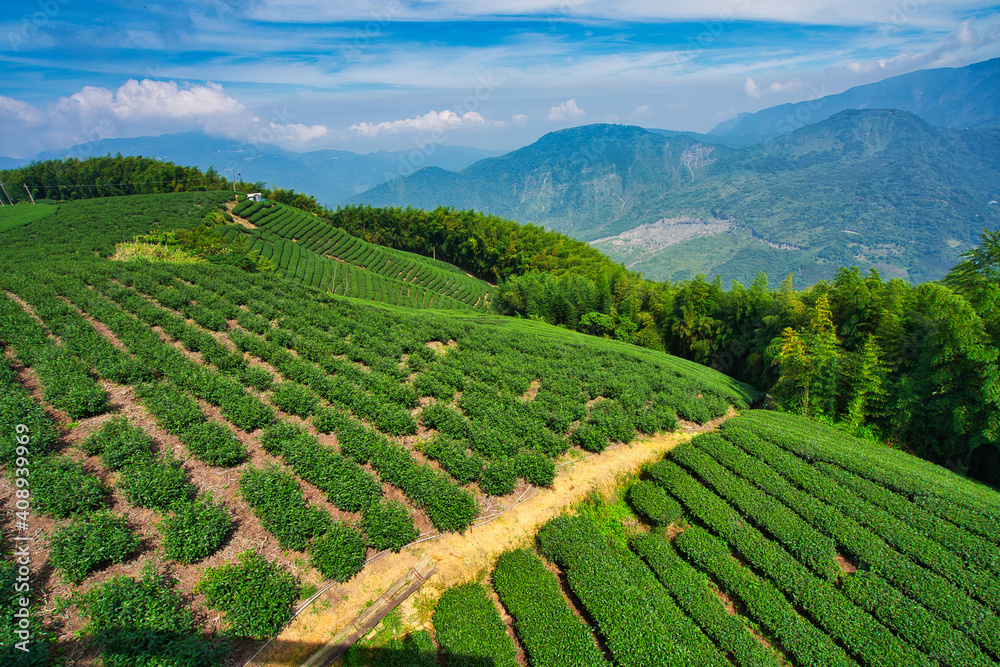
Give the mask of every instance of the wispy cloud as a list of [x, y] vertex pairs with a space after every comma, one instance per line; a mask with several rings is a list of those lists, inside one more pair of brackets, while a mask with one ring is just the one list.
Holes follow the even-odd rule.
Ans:
[[483, 127], [489, 124], [495, 126], [501, 126], [503, 122], [499, 121], [488, 122], [479, 112], [468, 111], [460, 115], [454, 111], [444, 110], [440, 112], [433, 110], [423, 115], [405, 119], [372, 123], [364, 122], [352, 125], [349, 129], [359, 134], [370, 137], [376, 137], [382, 134], [392, 134], [406, 132], [436, 133], [451, 130]]

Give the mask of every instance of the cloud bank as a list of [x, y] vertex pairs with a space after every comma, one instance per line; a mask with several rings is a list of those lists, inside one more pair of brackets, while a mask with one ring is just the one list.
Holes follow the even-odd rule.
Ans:
[[62, 97], [42, 108], [8, 97], [0, 96], [0, 132], [5, 138], [5, 151], [11, 157], [27, 157], [39, 152], [103, 139], [142, 136], [197, 130], [216, 136], [256, 143], [273, 143], [292, 148], [328, 134], [326, 126], [289, 123], [287, 118], [263, 120], [250, 108], [226, 93], [221, 85], [209, 82], [202, 85], [184, 85], [171, 81], [129, 79], [115, 91], [104, 87], [86, 86], [71, 95]]

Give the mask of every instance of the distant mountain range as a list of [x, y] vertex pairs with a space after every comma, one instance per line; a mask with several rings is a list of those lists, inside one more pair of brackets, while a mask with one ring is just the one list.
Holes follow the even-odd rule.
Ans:
[[[931, 125], [949, 128], [1000, 127], [1000, 57], [960, 68], [944, 68], [916, 71], [870, 84], [854, 87], [844, 92], [798, 103], [775, 106], [755, 113], [742, 114], [715, 127], [709, 134], [715, 142], [731, 146], [752, 145], [793, 131], [806, 125], [821, 121], [841, 111], [855, 109], [891, 108], [910, 112], [919, 116]], [[703, 140], [713, 141], [702, 135]]]
[[374, 187], [353, 200], [378, 205], [450, 206], [475, 209], [547, 227], [590, 242], [613, 258], [653, 279], [688, 279], [699, 273], [750, 282], [761, 269], [777, 280], [791, 272], [809, 282], [831, 277], [839, 266], [877, 267], [883, 274], [921, 281], [941, 277], [957, 260], [958, 254], [975, 244], [983, 227], [1000, 228], [1000, 129], [953, 130], [933, 127], [913, 114], [894, 110], [851, 110], [764, 143], [739, 149], [709, 145], [687, 136], [667, 136], [635, 127], [598, 124], [551, 133], [529, 146], [500, 157], [483, 160], [457, 173], [432, 168]]
[[253, 144], [208, 136], [198, 131], [147, 137], [120, 139], [105, 139], [75, 146], [65, 151], [41, 153], [26, 161], [0, 157], [0, 169], [12, 168], [31, 161], [77, 157], [81, 159], [108, 154], [139, 155], [203, 169], [213, 166], [222, 174], [233, 168], [248, 182], [263, 181], [266, 185], [275, 184], [313, 195], [322, 203], [331, 206], [385, 181], [411, 173], [424, 166], [433, 166], [450, 170], [459, 170], [483, 158], [498, 155], [503, 152], [460, 146], [431, 145], [424, 151], [381, 151], [365, 154], [335, 150], [322, 150], [300, 153], [285, 150], [273, 145]]
[[[41, 154], [36, 159], [123, 153], [224, 171], [234, 167], [246, 181], [272, 183], [311, 194], [330, 207], [339, 203], [470, 208], [557, 230], [589, 242], [616, 259], [654, 279], [687, 279], [699, 273], [750, 282], [761, 269], [777, 280], [791, 272], [809, 282], [830, 277], [839, 266], [877, 267], [883, 274], [918, 281], [940, 278], [977, 239], [983, 228], [1000, 226], [1000, 58], [962, 67], [918, 71], [813, 100], [783, 105], [731, 119], [705, 134], [613, 125], [592, 125], [548, 133], [533, 144], [507, 154], [465, 147], [437, 146], [430, 152], [399, 151], [362, 154], [332, 150], [296, 153], [271, 146], [244, 144], [194, 133], [92, 142], [59, 154]], [[0, 169], [17, 163], [0, 157]]]

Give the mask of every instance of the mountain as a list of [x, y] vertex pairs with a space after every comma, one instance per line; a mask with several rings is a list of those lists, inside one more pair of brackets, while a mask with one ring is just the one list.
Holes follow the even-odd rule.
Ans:
[[448, 170], [459, 170], [483, 158], [498, 155], [503, 152], [459, 146], [430, 145], [427, 150], [414, 155], [414, 151], [379, 151], [363, 155], [349, 151], [325, 150], [297, 153], [268, 144], [254, 144], [213, 137], [196, 131], [148, 137], [121, 139], [106, 139], [79, 145], [63, 151], [41, 153], [28, 160], [0, 159], [0, 168], [12, 168], [31, 161], [78, 157], [82, 159], [107, 154], [140, 155], [204, 169], [213, 166], [222, 174], [234, 168], [246, 182], [262, 181], [314, 195], [322, 203], [331, 206], [380, 183], [410, 173], [423, 166], [434, 166]]
[[738, 149], [706, 144], [688, 135], [669, 136], [630, 126], [594, 125], [553, 132], [529, 146], [500, 157], [482, 160], [457, 173], [431, 168], [383, 184], [350, 200], [358, 204], [466, 207], [541, 225], [593, 243], [613, 258], [653, 279], [686, 279], [700, 273], [748, 282], [761, 270], [776, 278], [792, 273], [809, 282], [831, 277], [839, 266], [876, 267], [885, 274], [917, 281], [940, 278], [957, 260], [958, 254], [976, 244], [982, 228], [1000, 225], [1000, 130], [987, 128], [962, 130], [935, 128], [913, 114], [894, 110], [851, 110], [758, 145]]
[[732, 146], [746, 146], [788, 133], [803, 126], [823, 120], [844, 110], [854, 109], [893, 108], [914, 113], [932, 125], [949, 128], [994, 127], [1000, 125], [1000, 57], [964, 67], [921, 70], [849, 89], [845, 92], [792, 104], [784, 104], [753, 113], [742, 114], [715, 127], [709, 134], [715, 136], [717, 142]]

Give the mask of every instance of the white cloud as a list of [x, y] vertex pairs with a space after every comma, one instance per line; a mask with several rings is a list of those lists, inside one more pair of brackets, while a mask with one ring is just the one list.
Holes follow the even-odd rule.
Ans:
[[852, 61], [844, 67], [853, 74], [862, 74], [877, 73], [888, 77], [920, 69], [959, 66], [983, 58], [996, 57], [1000, 41], [1000, 24], [994, 23], [977, 28], [971, 20], [965, 20], [939, 44], [933, 48], [922, 52], [905, 51], [890, 58], [880, 58], [867, 61]]
[[802, 89], [806, 83], [799, 79], [794, 79], [785, 83], [777, 82], [772, 83], [762, 90], [753, 78], [745, 78], [743, 89], [746, 95], [753, 99], [759, 99], [765, 95], [773, 94], [790, 93]]
[[528, 115], [521, 113], [519, 113], [512, 116], [512, 120], [517, 127], [524, 127], [527, 123], [529, 119]]
[[553, 121], [558, 121], [567, 119], [580, 118], [585, 116], [586, 112], [578, 107], [575, 98], [573, 98], [557, 106], [551, 107], [546, 119]]
[[[487, 122], [482, 115], [474, 111], [468, 111], [461, 115], [449, 110], [438, 111], [432, 110], [426, 114], [412, 118], [374, 123], [363, 122], [349, 126], [351, 130], [361, 135], [372, 137], [376, 137], [382, 134], [393, 134], [403, 132], [420, 132], [431, 133], [452, 130], [486, 126]], [[491, 122], [492, 126], [503, 126], [501, 122]]]
[[252, 109], [225, 93], [221, 85], [214, 83], [186, 86], [170, 81], [138, 80], [130, 79], [115, 91], [102, 87], [86, 86], [76, 93], [60, 98], [43, 110], [16, 99], [0, 97], [0, 129], [5, 137], [6, 149], [14, 157], [26, 157], [43, 150], [62, 149], [72, 145], [103, 139], [155, 135], [193, 130], [250, 142], [283, 144], [289, 147], [302, 145], [327, 133], [325, 126], [280, 122], [288, 118], [264, 121], [253, 113]]

